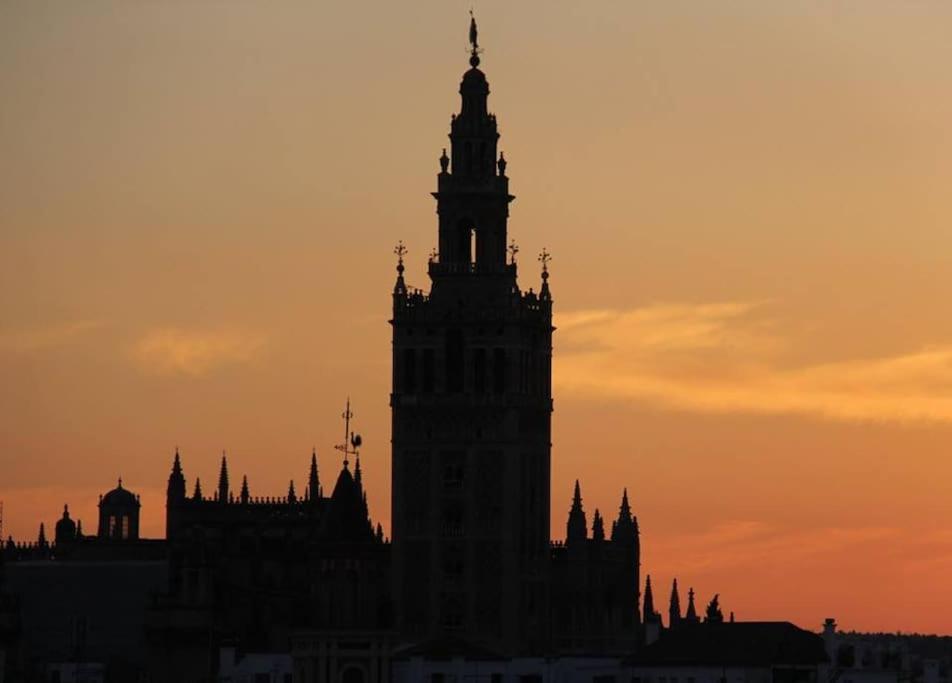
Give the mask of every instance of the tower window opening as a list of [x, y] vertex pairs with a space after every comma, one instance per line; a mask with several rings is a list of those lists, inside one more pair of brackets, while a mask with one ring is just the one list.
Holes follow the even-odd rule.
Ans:
[[464, 360], [463, 337], [462, 331], [458, 329], [452, 329], [447, 331], [446, 342], [446, 390], [450, 393], [459, 393], [463, 391], [464, 377]]
[[414, 394], [416, 390], [416, 352], [412, 349], [404, 349], [403, 368], [403, 385], [404, 393]]
[[114, 537], [117, 535], [118, 527], [118, 520], [116, 516], [110, 516], [109, 519], [108, 529], [108, 533], [109, 537]]
[[482, 348], [474, 350], [473, 375], [473, 391], [477, 394], [481, 394], [485, 392], [486, 376], [486, 350]]
[[121, 539], [128, 539], [130, 536], [130, 519], [128, 515], [124, 515], [120, 517], [121, 521]]
[[499, 348], [494, 349], [493, 370], [493, 389], [496, 394], [504, 393], [506, 389], [506, 353], [505, 349]]
[[423, 350], [423, 368], [422, 389], [423, 393], [433, 393], [435, 381], [434, 364], [434, 349], [428, 348]]

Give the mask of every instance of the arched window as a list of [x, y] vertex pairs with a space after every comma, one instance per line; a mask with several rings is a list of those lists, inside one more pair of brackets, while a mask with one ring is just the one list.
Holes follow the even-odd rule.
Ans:
[[463, 391], [464, 379], [464, 348], [462, 331], [458, 329], [449, 329], [446, 334], [446, 391], [450, 393], [458, 393]]
[[498, 394], [506, 392], [506, 351], [502, 348], [494, 348], [493, 369], [493, 391]]
[[405, 349], [403, 355], [403, 387], [404, 393], [412, 394], [416, 392], [416, 353], [414, 349]]

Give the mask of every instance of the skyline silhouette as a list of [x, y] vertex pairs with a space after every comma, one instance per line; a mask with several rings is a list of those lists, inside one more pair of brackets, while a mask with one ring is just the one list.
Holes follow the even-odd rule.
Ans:
[[[947, 218], [949, 76], [936, 70], [948, 49], [935, 30], [947, 9], [784, 10], [743, 5], [689, 16], [659, 8], [612, 8], [596, 15], [558, 4], [541, 18], [527, 8], [479, 7], [484, 64], [492, 77], [493, 107], [505, 121], [504, 153], [516, 182], [513, 210], [522, 273], [538, 275], [534, 255], [547, 246], [557, 290], [551, 533], [559, 537], [577, 477], [589, 512], [613, 508], [626, 482], [645, 535], [643, 554], [659, 592], [677, 575], [746, 618], [787, 618], [813, 630], [831, 614], [848, 629], [949, 631], [952, 596], [943, 584], [952, 556], [946, 454], [952, 441], [946, 393], [950, 339]], [[0, 366], [7, 380], [2, 402], [4, 535], [34, 539], [40, 520], [51, 530], [65, 504], [91, 530], [96, 498], [119, 478], [143, 497], [142, 536], [161, 535], [164, 479], [176, 443], [206, 486], [212, 486], [222, 450], [262, 495], [282, 495], [316, 445], [321, 462], [334, 463], [341, 400], [350, 393], [360, 414], [372, 517], [389, 529], [387, 295], [392, 287], [392, 244], [407, 241], [407, 282], [420, 287], [433, 240], [431, 187], [466, 45], [456, 30], [460, 8], [428, 5], [419, 24], [390, 7], [372, 21], [339, 7], [338, 23], [364, 37], [350, 44], [304, 8], [263, 16], [239, 3], [220, 32], [215, 9], [124, 8], [116, 14], [74, 7], [51, 16], [38, 8], [4, 8], [1, 80], [11, 105], [0, 140], [16, 162], [0, 172], [4, 251]], [[892, 48], [872, 39], [888, 26], [901, 38]]]

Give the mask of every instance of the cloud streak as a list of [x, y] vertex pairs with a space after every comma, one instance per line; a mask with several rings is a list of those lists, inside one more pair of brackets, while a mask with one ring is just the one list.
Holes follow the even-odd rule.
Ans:
[[135, 343], [132, 355], [142, 369], [159, 374], [201, 376], [228, 366], [250, 363], [266, 345], [265, 335], [253, 332], [233, 330], [189, 330], [178, 328], [162, 328], [150, 331]]
[[765, 303], [731, 302], [699, 305], [658, 305], [626, 311], [612, 310], [579, 311], [559, 317], [558, 362], [554, 364], [556, 383], [561, 394], [586, 398], [632, 399], [671, 409], [708, 413], [735, 413], [773, 415], [791, 414], [840, 420], [911, 421], [952, 422], [952, 344], [924, 348], [893, 356], [803, 364], [785, 364], [784, 352], [793, 349], [793, 343], [778, 332], [779, 325], [767, 315]]

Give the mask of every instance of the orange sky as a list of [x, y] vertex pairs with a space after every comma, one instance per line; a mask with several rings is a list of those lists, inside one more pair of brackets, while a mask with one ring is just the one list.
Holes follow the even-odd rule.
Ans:
[[[580, 477], [586, 511], [614, 511], [626, 484], [642, 528], [643, 562], [665, 604], [672, 576], [745, 619], [789, 619], [813, 629], [831, 615], [845, 628], [952, 632], [952, 498], [952, 315], [952, 230], [952, 82], [949, 2], [862, 2], [489, 2], [477, 2], [484, 56], [514, 192], [510, 232], [521, 245], [523, 287], [537, 286], [535, 255], [544, 245], [554, 254], [551, 283], [556, 301], [553, 535], [562, 536], [573, 480]], [[5, 534], [32, 539], [41, 520], [52, 526], [65, 501], [91, 530], [98, 495], [122, 479], [143, 497], [144, 532], [162, 534], [164, 486], [175, 445], [181, 448], [190, 489], [196, 474], [210, 491], [222, 448], [228, 450], [233, 479], [247, 472], [253, 494], [281, 495], [292, 477], [302, 484], [313, 444], [326, 482], [336, 474], [341, 405], [349, 392], [365, 442], [363, 461], [375, 520], [389, 518], [389, 309], [395, 240], [409, 244], [408, 281], [425, 286], [424, 263], [437, 235], [432, 190], [464, 68], [468, 2], [433, 0], [410, 3], [102, 2], [4, 4], [0, 9], [0, 478]]]

